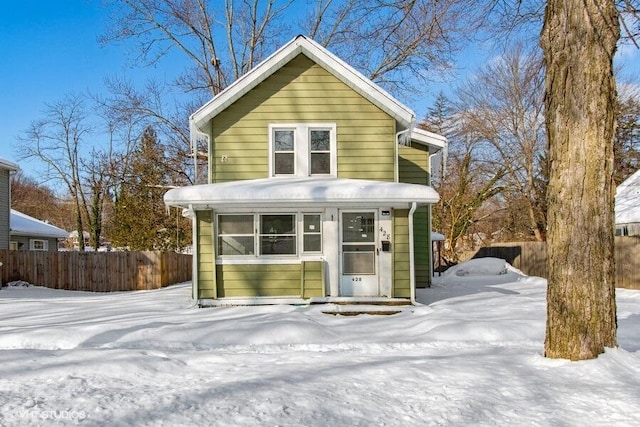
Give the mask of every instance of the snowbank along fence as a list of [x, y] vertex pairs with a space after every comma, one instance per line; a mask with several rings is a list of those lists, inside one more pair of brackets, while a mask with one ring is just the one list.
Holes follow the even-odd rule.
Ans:
[[[516, 242], [514, 243], [502, 243], [480, 248], [473, 258], [488, 257], [502, 258], [528, 275], [532, 276], [547, 277], [546, 262], [546, 242]], [[616, 288], [640, 289], [640, 236], [629, 236], [625, 237], [615, 237]]]
[[156, 289], [173, 284], [191, 280], [192, 274], [192, 256], [166, 252], [43, 252], [36, 251], [0, 250], [0, 276], [3, 284], [13, 281], [22, 280], [35, 285], [58, 289], [100, 292], [143, 290]]

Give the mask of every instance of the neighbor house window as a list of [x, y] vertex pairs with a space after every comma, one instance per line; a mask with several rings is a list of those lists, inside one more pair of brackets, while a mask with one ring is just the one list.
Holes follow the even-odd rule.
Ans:
[[337, 175], [336, 136], [336, 126], [332, 123], [303, 123], [299, 124], [270, 124], [270, 176], [292, 176], [303, 177], [317, 175], [326, 175], [333, 176]]
[[31, 239], [30, 242], [30, 248], [31, 250], [40, 251], [47, 251], [48, 249], [48, 241], [44, 240], [36, 239]]
[[218, 250], [220, 255], [250, 255], [254, 254], [254, 218], [252, 214], [246, 215], [218, 215]]
[[19, 245], [17, 241], [11, 241], [10, 244], [9, 249], [12, 250], [17, 250], [19, 249]]

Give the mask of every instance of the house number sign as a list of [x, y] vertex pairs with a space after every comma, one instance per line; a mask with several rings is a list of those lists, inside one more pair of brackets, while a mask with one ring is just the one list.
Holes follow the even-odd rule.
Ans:
[[390, 240], [391, 238], [391, 233], [388, 231], [382, 226], [381, 226], [379, 230], [382, 238], [382, 240]]

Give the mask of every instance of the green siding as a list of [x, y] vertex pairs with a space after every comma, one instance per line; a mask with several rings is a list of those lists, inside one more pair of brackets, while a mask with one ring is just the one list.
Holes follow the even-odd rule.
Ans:
[[393, 255], [393, 297], [410, 298], [410, 274], [408, 232], [408, 210], [395, 210], [393, 221], [394, 234]]
[[[414, 250], [415, 272], [416, 287], [420, 288], [429, 286], [431, 282], [430, 270], [431, 256], [429, 229], [429, 223], [428, 206], [423, 206], [418, 208], [414, 214]], [[429, 168], [429, 153], [427, 148], [421, 145], [416, 144], [410, 147], [399, 147], [399, 181], [402, 182], [426, 185], [430, 185]]]
[[218, 297], [301, 297], [301, 285], [302, 269], [301, 264], [224, 264], [216, 266], [216, 273], [218, 280]]
[[324, 261], [305, 261], [302, 266], [302, 272], [303, 296], [304, 298], [319, 297], [323, 297], [325, 292], [324, 287], [325, 282], [324, 269]]
[[[210, 182], [220, 182], [268, 177], [268, 124], [273, 123], [336, 122], [338, 169], [338, 176], [342, 178], [355, 178], [394, 181], [394, 148], [395, 120], [304, 55], [299, 55], [251, 91], [215, 117], [212, 121], [211, 147], [212, 163], [209, 178]], [[226, 156], [226, 162], [222, 163], [222, 156]]]
[[198, 298], [216, 298], [216, 279], [214, 265], [215, 255], [214, 250], [213, 215], [213, 211], [196, 211], [197, 242], [197, 261]]

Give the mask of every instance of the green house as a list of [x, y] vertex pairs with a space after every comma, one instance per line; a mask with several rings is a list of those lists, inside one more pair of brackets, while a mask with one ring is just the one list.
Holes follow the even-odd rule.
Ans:
[[430, 157], [447, 146], [444, 137], [414, 128], [416, 114], [353, 68], [309, 38], [297, 36], [190, 116], [191, 137], [209, 139], [208, 184], [171, 189], [164, 197], [166, 205], [182, 207], [193, 218], [194, 238], [193, 296], [201, 305], [299, 303], [335, 301], [405, 299], [413, 302], [416, 287], [428, 287], [432, 275], [429, 205], [438, 201], [439, 196], [430, 186]]

